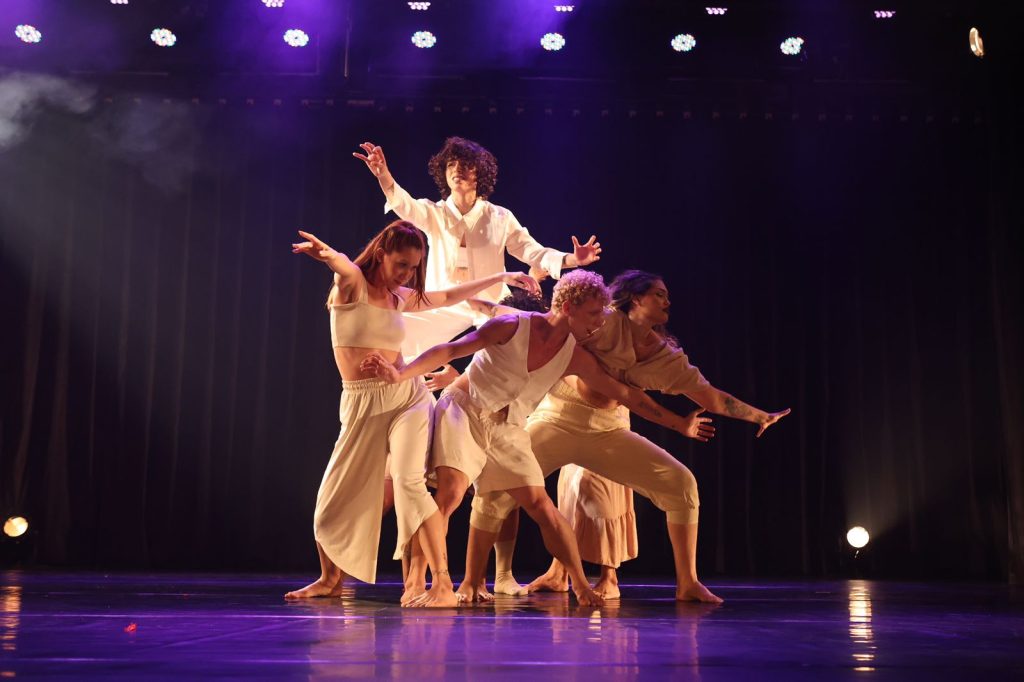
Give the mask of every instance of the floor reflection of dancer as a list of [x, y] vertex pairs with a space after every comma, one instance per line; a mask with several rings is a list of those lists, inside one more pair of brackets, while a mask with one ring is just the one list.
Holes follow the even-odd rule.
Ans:
[[515, 273], [501, 273], [436, 292], [424, 293], [426, 240], [423, 232], [406, 221], [395, 221], [372, 239], [354, 262], [309, 233], [299, 232], [306, 241], [293, 245], [293, 252], [304, 254], [323, 262], [335, 273], [328, 299], [334, 355], [343, 383], [340, 413], [342, 428], [318, 491], [314, 523], [314, 534], [321, 566], [321, 577], [306, 587], [286, 594], [287, 598], [337, 597], [347, 575], [365, 582], [374, 582], [383, 503], [385, 458], [390, 453], [398, 530], [397, 559], [414, 533], [418, 534], [433, 576], [432, 588], [414, 605], [431, 606], [455, 605], [456, 598], [448, 571], [443, 518], [425, 485], [424, 467], [428, 450], [432, 400], [421, 379], [387, 385], [359, 367], [370, 352], [401, 364], [400, 350], [404, 335], [402, 312], [455, 304], [496, 283], [537, 286], [529, 277]]
[[[591, 382], [586, 376], [569, 377], [555, 385], [532, 414], [527, 425], [535, 455], [545, 476], [568, 464], [576, 464], [608, 481], [604, 487], [605, 502], [595, 496], [581, 505], [588, 513], [576, 514], [577, 534], [591, 537], [584, 545], [601, 564], [600, 545], [623, 541], [615, 535], [628, 529], [599, 522], [617, 512], [606, 509], [624, 490], [610, 491], [608, 485], [622, 484], [649, 498], [658, 508], [666, 512], [677, 577], [676, 599], [715, 602], [721, 601], [697, 580], [696, 559], [699, 499], [693, 474], [669, 453], [629, 429], [629, 414], [620, 401]], [[712, 386], [692, 364], [665, 329], [669, 307], [669, 293], [660, 276], [631, 269], [617, 277], [611, 285], [612, 311], [599, 331], [582, 343], [612, 376], [634, 387], [671, 394], [684, 394], [702, 407], [691, 418], [704, 410], [758, 424], [758, 436], [790, 411], [769, 413], [753, 407]], [[474, 498], [469, 545], [467, 563], [485, 561], [490, 547], [515, 501], [507, 496], [493, 495]], [[564, 591], [567, 587], [567, 573], [556, 559], [547, 573], [530, 585], [531, 589]], [[618, 596], [617, 580], [612, 566], [604, 566], [596, 590], [610, 598]], [[580, 487], [576, 495], [584, 495], [589, 491]]]
[[[588, 352], [576, 347], [576, 339], [588, 338], [602, 325], [609, 294], [598, 274], [578, 270], [565, 276], [555, 286], [551, 311], [545, 314], [525, 314], [498, 317], [456, 341], [431, 348], [400, 371], [378, 354], [368, 356], [363, 366], [375, 370], [390, 383], [406, 380], [453, 359], [476, 353], [466, 371], [444, 393], [436, 406], [431, 464], [438, 478], [437, 504], [447, 518], [458, 507], [469, 484], [474, 483], [478, 499], [501, 495], [518, 504], [539, 524], [546, 548], [563, 563], [573, 580], [573, 589], [582, 605], [602, 602], [586, 582], [573, 533], [544, 490], [542, 472], [531, 450], [530, 438], [523, 426], [528, 416], [559, 378], [570, 375], [585, 377], [589, 384], [648, 419], [692, 437], [703, 437], [706, 419], [678, 416], [660, 407], [644, 393], [612, 379]], [[495, 539], [492, 533], [481, 562], [477, 556], [467, 553], [467, 574], [459, 592], [473, 602], [485, 594], [478, 589], [485, 576], [487, 552]]]

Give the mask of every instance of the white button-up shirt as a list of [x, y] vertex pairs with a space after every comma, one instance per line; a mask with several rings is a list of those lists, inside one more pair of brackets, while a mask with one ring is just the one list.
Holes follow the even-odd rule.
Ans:
[[[426, 290], [437, 290], [449, 287], [456, 283], [479, 278], [505, 271], [504, 251], [530, 266], [546, 270], [555, 280], [560, 277], [563, 258], [568, 254], [540, 245], [518, 221], [510, 210], [479, 198], [469, 212], [462, 215], [451, 198], [441, 201], [414, 198], [396, 183], [386, 193], [385, 213], [392, 210], [402, 219], [411, 222], [426, 233], [430, 246], [426, 270]], [[496, 302], [509, 292], [505, 284], [497, 284], [477, 294], [479, 298]], [[460, 264], [460, 248], [464, 238], [467, 247]]]

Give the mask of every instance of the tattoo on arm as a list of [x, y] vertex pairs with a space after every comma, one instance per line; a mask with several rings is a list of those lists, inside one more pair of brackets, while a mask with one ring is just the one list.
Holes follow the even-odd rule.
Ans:
[[732, 417], [745, 420], [752, 419], [755, 415], [752, 409], [746, 404], [732, 396], [727, 394], [724, 400], [724, 407], [727, 414]]

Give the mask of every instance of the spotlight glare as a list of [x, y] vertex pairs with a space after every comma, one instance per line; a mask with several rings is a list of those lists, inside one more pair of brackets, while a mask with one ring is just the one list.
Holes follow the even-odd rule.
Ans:
[[32, 25], [24, 24], [19, 24], [15, 30], [15, 35], [24, 42], [30, 44], [39, 43], [42, 39], [42, 33]]
[[281, 8], [285, 5], [285, 0], [262, 0], [264, 5], [269, 8]]
[[565, 38], [561, 34], [552, 32], [553, 33], [547, 33], [541, 38], [540, 43], [544, 50], [549, 51], [556, 51], [560, 50], [565, 46], [566, 42]]
[[572, 12], [574, 9], [574, 5], [567, 5], [564, 4], [560, 5], [555, 5], [554, 8], [556, 12]]
[[306, 46], [309, 42], [310, 38], [305, 32], [300, 29], [288, 29], [283, 35], [283, 39], [289, 46], [298, 48]]
[[969, 42], [971, 51], [976, 57], [981, 58], [984, 56], [984, 47], [982, 37], [979, 31], [976, 27], [971, 27], [969, 34]]
[[411, 10], [424, 11], [428, 10], [431, 4], [430, 2], [407, 2], [408, 5]]
[[170, 47], [175, 45], [177, 39], [174, 33], [165, 28], [157, 28], [152, 31], [150, 37], [155, 44], [161, 47]]
[[855, 526], [848, 531], [846, 537], [849, 544], [856, 549], [860, 549], [868, 544], [870, 537], [868, 531], [864, 528], [860, 526]]
[[696, 45], [696, 41], [693, 35], [689, 34], [679, 34], [674, 37], [671, 42], [671, 47], [678, 52], [690, 52]]
[[27, 531], [29, 526], [28, 522], [24, 517], [18, 516], [12, 516], [5, 521], [3, 528], [4, 534], [12, 538], [20, 537], [22, 535]]
[[804, 43], [804, 39], [799, 37], [789, 37], [780, 44], [780, 50], [785, 55], [793, 56], [799, 54], [801, 51]]
[[877, 19], [888, 19], [893, 18], [895, 14], [895, 10], [874, 10], [874, 17]]
[[129, 4], [129, 0], [110, 0], [111, 4], [118, 5], [125, 5]]
[[725, 15], [728, 9], [727, 7], [705, 7], [707, 14], [712, 15]]
[[436, 44], [437, 40], [436, 36], [429, 31], [417, 31], [411, 36], [411, 41], [417, 48], [426, 49], [432, 48]]

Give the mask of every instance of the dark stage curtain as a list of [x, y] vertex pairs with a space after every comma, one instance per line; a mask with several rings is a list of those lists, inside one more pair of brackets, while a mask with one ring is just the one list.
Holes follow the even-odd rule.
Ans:
[[[315, 569], [310, 523], [317, 487], [335, 437], [340, 383], [332, 360], [324, 301], [330, 279], [325, 267], [289, 253], [296, 228], [307, 228], [351, 254], [388, 221], [375, 179], [350, 155], [364, 139], [383, 144], [395, 176], [416, 196], [436, 196], [425, 163], [447, 134], [476, 138], [494, 151], [502, 165], [494, 201], [510, 208], [543, 244], [567, 249], [570, 235], [598, 234], [606, 252], [596, 269], [609, 278], [629, 266], [663, 273], [673, 298], [671, 328], [711, 383], [765, 409], [793, 408], [793, 414], [756, 441], [753, 426], [719, 418], [715, 442], [699, 445], [636, 418], [634, 428], [667, 448], [694, 470], [702, 491], [700, 569], [707, 575], [830, 574], [845, 568], [844, 531], [858, 523], [873, 533], [863, 567], [876, 575], [1005, 579], [1022, 557], [1020, 240], [1013, 222], [1005, 134], [993, 119], [855, 118], [697, 116], [556, 108], [450, 110], [303, 106], [297, 101], [216, 104], [113, 97], [85, 115], [41, 112], [26, 138], [0, 152], [0, 298], [4, 318], [0, 443], [0, 513], [23, 513], [34, 524], [39, 562], [55, 565], [262, 570]], [[641, 557], [623, 568], [625, 575], [672, 573], [663, 515], [638, 497]], [[525, 520], [517, 563], [524, 578], [547, 563], [534, 528]], [[462, 567], [466, 510], [454, 521], [449, 547], [456, 569]], [[392, 573], [393, 519], [385, 519], [380, 563]], [[655, 397], [680, 412], [693, 409], [686, 399]]]

